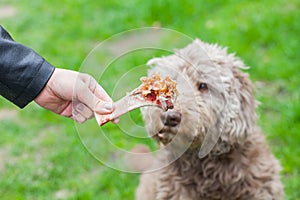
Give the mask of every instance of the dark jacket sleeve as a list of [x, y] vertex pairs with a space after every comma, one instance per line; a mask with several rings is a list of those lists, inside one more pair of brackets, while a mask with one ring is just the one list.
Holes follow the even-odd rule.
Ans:
[[54, 71], [54, 67], [50, 64], [44, 59], [31, 49], [14, 41], [4, 28], [0, 25], [0, 93], [1, 95], [21, 108], [23, 108], [37, 96], [44, 87]]

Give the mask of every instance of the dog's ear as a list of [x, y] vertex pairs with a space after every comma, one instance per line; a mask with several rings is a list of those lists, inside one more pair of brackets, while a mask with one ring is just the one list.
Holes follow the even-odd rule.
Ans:
[[232, 68], [232, 71], [234, 79], [232, 81], [232, 87], [231, 102], [229, 102], [229, 112], [234, 114], [229, 115], [226, 117], [222, 137], [223, 140], [231, 144], [235, 143], [239, 143], [243, 142], [245, 138], [249, 135], [253, 133], [256, 126], [256, 114], [255, 110], [257, 105], [257, 101], [255, 100], [253, 92], [254, 88], [247, 74], [242, 72], [239, 68]]

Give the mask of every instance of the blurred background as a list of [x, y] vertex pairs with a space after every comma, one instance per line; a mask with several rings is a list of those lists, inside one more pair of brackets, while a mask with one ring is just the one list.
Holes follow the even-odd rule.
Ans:
[[[259, 123], [265, 133], [272, 150], [282, 164], [282, 180], [285, 186], [286, 198], [291, 200], [300, 199], [300, 150], [299, 145], [300, 116], [299, 91], [300, 79], [300, 37], [300, 4], [299, 0], [231, 1], [201, 1], [197, 0], [185, 2], [178, 0], [155, 0], [151, 1], [133, 0], [122, 1], [112, 0], [107, 1], [77, 0], [0, 0], [0, 24], [8, 30], [15, 40], [34, 49], [56, 67], [78, 70], [89, 52], [99, 43], [120, 32], [143, 27], [160, 27], [173, 29], [183, 33], [192, 38], [199, 38], [204, 41], [228, 47], [228, 52], [235, 52], [250, 68], [248, 72], [256, 87], [256, 97], [261, 103], [258, 109]], [[21, 110], [1, 97], [0, 102], [0, 199], [133, 199], [139, 175], [120, 172], [103, 165], [88, 153], [78, 137], [76, 125], [70, 120], [56, 115], [40, 108], [33, 103]], [[149, 58], [149, 54], [144, 57], [134, 56], [124, 63], [124, 67], [143, 65]], [[106, 129], [111, 130], [111, 134], [116, 136], [115, 140], [121, 147], [127, 141], [118, 133], [114, 133], [114, 125], [107, 125]], [[142, 124], [140, 114], [137, 112], [131, 115], [138, 124]], [[120, 46], [133, 39], [125, 37], [120, 40]], [[95, 144], [101, 150], [101, 142]], [[167, 41], [168, 46], [172, 46], [172, 41]], [[156, 51], [155, 56], [160, 55]]]

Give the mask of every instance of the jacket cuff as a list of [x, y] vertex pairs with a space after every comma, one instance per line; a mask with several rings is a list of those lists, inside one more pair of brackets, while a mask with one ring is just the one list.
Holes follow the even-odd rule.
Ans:
[[22, 93], [15, 99], [14, 100], [14, 105], [15, 103], [18, 107], [23, 108], [28, 104], [35, 99], [45, 86], [52, 75], [54, 71], [55, 68], [50, 64], [46, 61], [44, 60], [35, 76]]

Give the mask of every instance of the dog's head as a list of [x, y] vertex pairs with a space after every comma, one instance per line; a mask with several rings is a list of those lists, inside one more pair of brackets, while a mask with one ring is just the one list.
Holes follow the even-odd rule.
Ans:
[[[216, 45], [207, 44], [197, 39], [193, 43], [182, 49], [176, 50], [174, 55], [150, 60], [148, 64], [153, 67], [149, 70], [149, 75], [158, 74], [162, 76], [169, 76], [177, 82], [178, 96], [173, 109], [165, 112], [158, 108], [151, 107], [143, 108], [142, 111], [148, 133], [159, 141], [163, 145], [169, 144], [172, 140], [176, 143], [184, 143], [190, 145], [189, 148], [199, 148], [201, 145], [206, 134], [221, 134], [218, 144], [224, 146], [223, 150], [220, 146], [218, 151], [224, 152], [227, 151], [229, 146], [235, 143], [242, 143], [247, 136], [252, 133], [255, 126], [256, 116], [255, 112], [256, 102], [253, 96], [253, 87], [247, 75], [239, 70], [247, 68], [240, 59], [236, 58], [233, 54], [228, 54], [226, 48], [221, 48]], [[214, 149], [218, 148], [217, 144]]]

